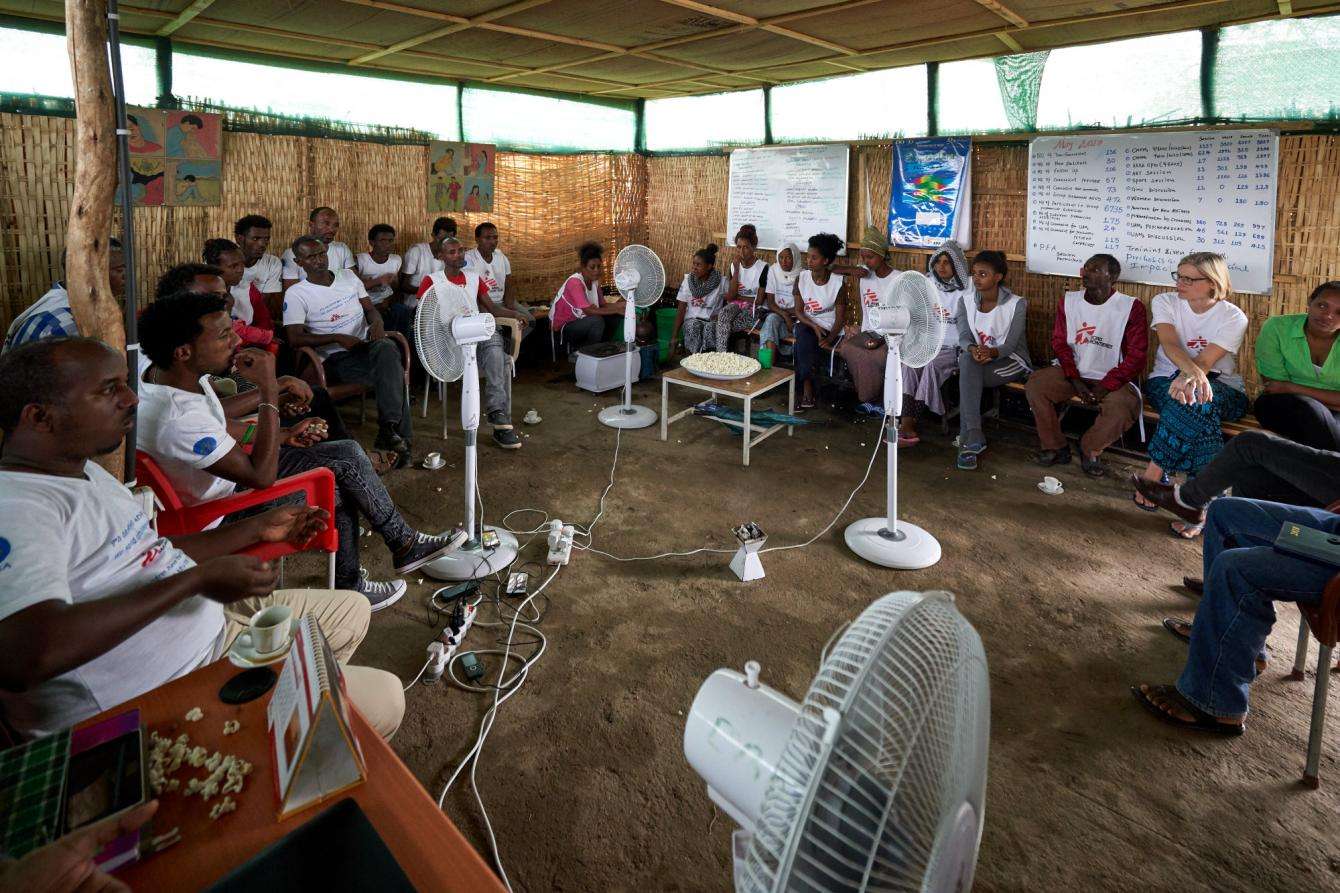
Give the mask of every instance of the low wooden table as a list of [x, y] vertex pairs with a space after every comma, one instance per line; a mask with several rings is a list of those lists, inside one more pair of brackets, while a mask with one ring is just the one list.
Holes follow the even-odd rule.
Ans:
[[[146, 728], [165, 736], [189, 735], [191, 743], [237, 756], [254, 764], [241, 794], [232, 794], [238, 809], [216, 821], [209, 818], [211, 802], [177, 792], [164, 792], [151, 826], [155, 836], [179, 827], [181, 841], [115, 874], [136, 891], [199, 889], [209, 885], [346, 796], [356, 800], [412, 883], [422, 891], [503, 891], [495, 875], [394, 753], [355, 710], [352, 721], [367, 763], [367, 780], [356, 787], [278, 822], [272, 757], [265, 724], [269, 694], [242, 706], [225, 705], [217, 696], [222, 685], [240, 670], [223, 659], [102, 714], [94, 720], [138, 708]], [[242, 723], [238, 733], [224, 737], [223, 722], [232, 718]], [[186, 722], [183, 715], [198, 705], [205, 715], [199, 722]]]
[[793, 435], [795, 426], [779, 425], [765, 427], [752, 424], [752, 400], [784, 384], [788, 385], [787, 414], [794, 413], [795, 397], [795, 379], [793, 371], [776, 367], [761, 370], [750, 378], [734, 381], [708, 379], [697, 376], [681, 367], [662, 373], [661, 440], [668, 440], [668, 426], [693, 412], [693, 406], [672, 416], [668, 415], [668, 398], [670, 385], [703, 391], [716, 396], [743, 399], [745, 419], [741, 422], [719, 419], [725, 424], [742, 429], [742, 465], [750, 465], [750, 449], [783, 427], [789, 436]]

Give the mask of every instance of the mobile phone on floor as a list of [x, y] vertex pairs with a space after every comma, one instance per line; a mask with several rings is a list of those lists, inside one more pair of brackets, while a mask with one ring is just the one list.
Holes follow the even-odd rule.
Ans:
[[529, 574], [525, 572], [512, 572], [509, 577], [506, 588], [506, 594], [510, 596], [521, 596], [527, 593]]
[[498, 548], [500, 544], [500, 538], [497, 532], [493, 530], [485, 530], [482, 535], [481, 540], [482, 548], [491, 550]]

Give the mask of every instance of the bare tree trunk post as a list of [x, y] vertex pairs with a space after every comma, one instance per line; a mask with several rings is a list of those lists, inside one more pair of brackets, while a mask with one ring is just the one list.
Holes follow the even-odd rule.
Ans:
[[[111, 292], [108, 274], [108, 249], [117, 179], [117, 153], [114, 97], [110, 77], [107, 52], [107, 0], [65, 0], [67, 40], [75, 92], [76, 122], [76, 161], [74, 185], [66, 243], [66, 282], [72, 313], [82, 335], [99, 339], [120, 351], [126, 345], [121, 303]], [[99, 459], [100, 464], [119, 479], [123, 477], [124, 461], [120, 451]]]

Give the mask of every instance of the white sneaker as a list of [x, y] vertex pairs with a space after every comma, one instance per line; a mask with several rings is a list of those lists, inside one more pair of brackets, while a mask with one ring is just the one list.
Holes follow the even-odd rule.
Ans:
[[388, 581], [371, 581], [365, 568], [360, 568], [359, 581], [355, 588], [369, 600], [372, 612], [376, 612], [389, 607], [401, 599], [407, 590], [407, 582], [399, 579]]

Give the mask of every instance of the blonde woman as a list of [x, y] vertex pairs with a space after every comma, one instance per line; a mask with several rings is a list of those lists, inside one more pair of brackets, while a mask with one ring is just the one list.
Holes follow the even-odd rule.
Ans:
[[[1176, 291], [1159, 294], [1152, 300], [1152, 327], [1159, 340], [1155, 363], [1145, 388], [1148, 399], [1161, 418], [1149, 445], [1150, 462], [1141, 476], [1149, 480], [1161, 480], [1169, 473], [1196, 474], [1218, 454], [1223, 445], [1221, 423], [1243, 417], [1249, 406], [1241, 376], [1237, 374], [1235, 360], [1249, 322], [1243, 311], [1230, 302], [1231, 288], [1228, 266], [1223, 256], [1205, 251], [1183, 257], [1173, 275]], [[1200, 532], [1198, 526], [1180, 523], [1173, 526], [1177, 534], [1190, 538]], [[1151, 512], [1157, 508], [1137, 493], [1133, 497], [1138, 506]]]

